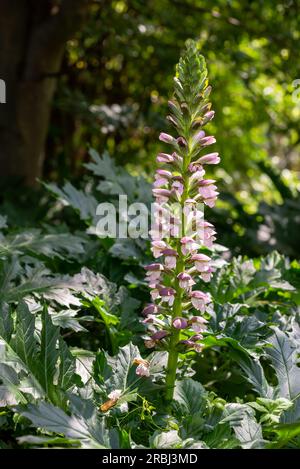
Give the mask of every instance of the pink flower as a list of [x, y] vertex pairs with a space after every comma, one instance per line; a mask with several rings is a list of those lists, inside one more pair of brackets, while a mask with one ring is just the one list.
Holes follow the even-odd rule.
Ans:
[[199, 216], [196, 221], [197, 223], [197, 231], [198, 239], [201, 240], [203, 246], [210, 248], [212, 247], [213, 243], [216, 239], [215, 235], [216, 233], [212, 224], [202, 219], [202, 212], [200, 212]]
[[189, 237], [184, 237], [181, 239], [181, 243], [182, 247], [181, 248], [183, 255], [191, 254], [195, 252], [200, 248], [199, 244], [194, 241], [193, 238]]
[[170, 236], [175, 237], [179, 237], [180, 231], [180, 221], [178, 218], [174, 217], [170, 217], [169, 224], [168, 222], [166, 229], [167, 227]]
[[162, 187], [168, 185], [169, 181], [169, 180], [172, 176], [172, 173], [169, 171], [161, 169], [156, 170], [155, 179], [153, 186], [153, 187], [157, 188]]
[[204, 115], [202, 124], [204, 125], [211, 120], [212, 120], [215, 114], [215, 112], [213, 111], [209, 111]]
[[179, 122], [175, 119], [176, 118], [169, 115], [167, 116], [167, 120], [173, 124], [176, 128], [179, 126]]
[[174, 319], [172, 324], [174, 328], [179, 329], [184, 329], [188, 327], [188, 321], [184, 318], [183, 318], [178, 317]]
[[194, 342], [199, 341], [197, 340], [201, 340], [203, 339], [203, 335], [201, 333], [197, 333], [190, 337], [190, 340]]
[[188, 348], [194, 349], [197, 353], [200, 353], [203, 349], [203, 345], [193, 342], [195, 341], [189, 340], [181, 340], [180, 343], [184, 345]]
[[158, 278], [154, 278], [149, 275], [149, 276], [146, 277], [146, 281], [148, 282], [149, 286], [149, 288], [154, 289], [158, 288], [160, 285], [160, 277]]
[[192, 304], [194, 308], [204, 313], [206, 308], [206, 304], [210, 303], [211, 301], [210, 296], [201, 291], [194, 290], [196, 291], [192, 291], [190, 295]]
[[217, 194], [213, 197], [204, 199], [204, 203], [209, 207], [212, 208], [216, 205], [215, 204], [217, 197], [218, 193], [215, 193]]
[[185, 200], [183, 211], [184, 215], [188, 216], [192, 211], [194, 211], [197, 205], [197, 202], [193, 199], [189, 198]]
[[149, 304], [143, 309], [142, 314], [145, 316], [155, 314], [159, 313], [158, 312], [158, 306], [154, 304]]
[[183, 160], [184, 159], [175, 152], [174, 153], [173, 151], [172, 156], [174, 159], [174, 160], [178, 167], [179, 166], [182, 164]]
[[193, 143], [196, 144], [200, 142], [205, 136], [205, 132], [202, 130], [200, 130], [200, 131], [196, 133], [193, 137]]
[[165, 266], [170, 269], [174, 269], [176, 266], [176, 259], [178, 256], [178, 252], [173, 249], [166, 249], [162, 252], [165, 257]]
[[202, 180], [205, 173], [204, 169], [200, 166], [199, 165], [200, 170], [197, 170], [194, 172], [193, 173], [189, 179], [190, 184], [193, 185]]
[[217, 185], [216, 187], [214, 184], [216, 181], [212, 179], [201, 179], [198, 184], [199, 192], [205, 196], [206, 196], [206, 192], [205, 191], [213, 189], [213, 190], [217, 189]]
[[205, 282], [209, 282], [211, 280], [212, 272], [213, 274], [213, 270], [210, 266], [209, 269], [207, 271], [201, 272], [201, 279]]
[[194, 254], [191, 258], [191, 259], [195, 264], [195, 266], [198, 272], [205, 272], [209, 270], [209, 263], [211, 260], [212, 259], [208, 256], [204, 254]]
[[201, 174], [200, 179], [203, 175], [204, 177], [205, 172], [204, 168], [199, 164], [196, 162], [194, 162], [189, 164], [188, 169], [191, 173], [198, 172], [198, 170]]
[[143, 321], [144, 324], [154, 324], [158, 326], [165, 326], [165, 324], [163, 320], [157, 318], [155, 315], [151, 314], [150, 313]]
[[207, 186], [201, 187], [200, 185], [199, 190], [199, 192], [204, 199], [208, 199], [216, 197], [218, 194], [219, 193], [215, 191], [216, 187], [217, 186], [212, 185], [211, 186]]
[[186, 272], [182, 272], [176, 276], [179, 281], [179, 286], [184, 289], [188, 289], [194, 285], [195, 283], [195, 282], [191, 276], [187, 273]]
[[159, 289], [157, 288], [153, 288], [150, 293], [152, 300], [154, 301], [159, 298], [160, 298]]
[[213, 243], [216, 239], [216, 237], [214, 236], [216, 233], [216, 231], [212, 228], [214, 228], [213, 225], [207, 222], [204, 222], [203, 230], [204, 234], [203, 244], [207, 247], [210, 248], [212, 247]]
[[168, 179], [163, 178], [159, 177], [161, 178], [158, 178], [154, 181], [153, 186], [155, 188], [159, 188], [167, 185], [168, 183]]
[[202, 196], [204, 203], [210, 207], [213, 207], [219, 193], [215, 190], [218, 187], [214, 185], [214, 182], [216, 181], [207, 179], [208, 180], [205, 180], [199, 181], [198, 186], [199, 194]]
[[176, 142], [176, 139], [170, 135], [165, 133], [160, 133], [159, 138], [159, 140], [166, 143], [171, 144]]
[[193, 316], [190, 320], [191, 325], [193, 330], [196, 332], [201, 332], [205, 330], [206, 330], [206, 325], [208, 321], [204, 318], [200, 316]]
[[149, 377], [150, 375], [150, 373], [149, 366], [143, 363], [142, 363], [138, 365], [136, 369], [136, 374], [139, 376]]
[[177, 196], [179, 198], [182, 194], [184, 190], [184, 186], [183, 185], [179, 180], [175, 180], [172, 185], [172, 188]]
[[145, 324], [153, 324], [154, 322], [154, 320], [155, 316], [151, 314], [149, 314], [142, 322]]
[[157, 169], [156, 172], [156, 176], [154, 177], [163, 177], [169, 179], [173, 178], [172, 177], [172, 173], [170, 171], [162, 169]]
[[205, 236], [204, 241], [204, 245], [209, 248], [211, 248], [213, 245], [213, 243], [216, 239], [216, 237], [212, 236]]
[[168, 201], [171, 194], [171, 191], [170, 191], [166, 189], [155, 188], [151, 190], [154, 196], [160, 203], [164, 203]]
[[153, 254], [154, 258], [157, 258], [161, 256], [162, 255], [162, 251], [167, 248], [167, 244], [164, 241], [156, 240], [151, 242], [152, 245], [151, 250]]
[[162, 300], [161, 301], [166, 303], [170, 306], [172, 306], [174, 302], [175, 298], [175, 295], [176, 291], [172, 288], [168, 287], [164, 287], [159, 290], [159, 295], [160, 295]]
[[167, 232], [165, 228], [162, 224], [158, 224], [154, 226], [153, 226], [151, 230], [150, 229], [149, 234], [154, 241], [153, 242], [159, 241], [166, 236]]
[[183, 137], [179, 137], [176, 139], [176, 143], [181, 147], [187, 147], [187, 143], [185, 139]]
[[149, 272], [159, 272], [163, 270], [163, 266], [159, 263], [153, 263], [151, 264], [150, 264], [146, 266], [145, 265], [145, 270], [147, 270]]
[[168, 335], [168, 332], [163, 330], [158, 330], [160, 331], [155, 332], [151, 337], [152, 340], [157, 341], [158, 341], [164, 338]]
[[216, 152], [214, 153], [212, 153], [205, 155], [198, 159], [196, 163], [203, 164], [217, 164], [220, 162], [220, 158], [218, 153]]
[[173, 163], [175, 160], [173, 156], [165, 153], [159, 153], [156, 158], [156, 161], [159, 163]]
[[212, 144], [216, 142], [216, 139], [212, 136], [208, 136], [203, 138], [199, 141], [199, 144], [202, 146], [207, 146]]
[[164, 270], [163, 265], [162, 265], [158, 263], [154, 263], [156, 264], [151, 264], [145, 267], [145, 268], [147, 271], [146, 275], [146, 279], [149, 283], [155, 287], [156, 283], [160, 280], [162, 270], [163, 271]]

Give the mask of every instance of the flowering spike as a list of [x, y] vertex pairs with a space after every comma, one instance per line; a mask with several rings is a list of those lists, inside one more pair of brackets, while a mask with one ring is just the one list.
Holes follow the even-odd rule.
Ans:
[[195, 351], [200, 353], [203, 347], [202, 341], [207, 321], [203, 316], [208, 310], [211, 300], [210, 295], [194, 287], [199, 279], [205, 282], [210, 280], [213, 270], [210, 257], [201, 251], [202, 248], [211, 248], [216, 238], [213, 225], [204, 219], [203, 206], [213, 207], [218, 196], [217, 187], [214, 180], [205, 178], [206, 165], [214, 165], [220, 162], [219, 154], [215, 152], [203, 154], [207, 146], [215, 143], [215, 138], [205, 132], [204, 127], [214, 116], [209, 99], [211, 88], [208, 84], [207, 71], [204, 57], [199, 54], [196, 42], [188, 41], [185, 52], [177, 66], [174, 81], [174, 97], [169, 103], [170, 114], [168, 120], [175, 130], [176, 136], [161, 132], [159, 139], [164, 143], [174, 147], [173, 153], [159, 153], [156, 160], [160, 167], [156, 172], [153, 193], [156, 200], [154, 213], [155, 219], [151, 232], [152, 242], [152, 250], [156, 262], [146, 267], [153, 303], [143, 309], [144, 321], [148, 328], [149, 334], [144, 344], [149, 348], [156, 347], [168, 351], [168, 361], [166, 373], [166, 401], [172, 401], [179, 352]]

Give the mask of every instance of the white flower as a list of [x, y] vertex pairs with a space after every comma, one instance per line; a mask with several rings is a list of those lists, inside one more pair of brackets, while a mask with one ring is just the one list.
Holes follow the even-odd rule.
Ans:
[[140, 376], [142, 376], [149, 377], [150, 375], [149, 366], [146, 365], [142, 363], [143, 364], [139, 364], [136, 370], [136, 374]]
[[129, 403], [126, 402], [122, 403], [119, 407], [120, 411], [123, 413], [128, 412], [128, 404]]
[[114, 390], [108, 395], [108, 397], [109, 399], [118, 400], [122, 394], [122, 390], [118, 389]]

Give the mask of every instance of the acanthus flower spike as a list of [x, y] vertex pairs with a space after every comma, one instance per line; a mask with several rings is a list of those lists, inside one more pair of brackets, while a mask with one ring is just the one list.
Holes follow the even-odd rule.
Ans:
[[[143, 309], [144, 323], [149, 332], [144, 344], [148, 348], [158, 347], [168, 352], [168, 361], [166, 371], [166, 401], [170, 402], [173, 396], [179, 353], [189, 351], [201, 352], [203, 348], [203, 339], [207, 326], [207, 316], [211, 310], [212, 297], [204, 291], [195, 288], [198, 281], [209, 282], [213, 271], [211, 259], [203, 249], [212, 248], [216, 233], [212, 224], [204, 219], [203, 206], [214, 207], [218, 194], [214, 179], [205, 178], [207, 165], [217, 165], [220, 161], [219, 153], [215, 152], [200, 155], [206, 148], [216, 142], [215, 137], [205, 132], [204, 127], [214, 116], [209, 99], [211, 88], [208, 84], [206, 64], [204, 59], [199, 53], [197, 43], [188, 41], [186, 50], [177, 67], [174, 82], [174, 96], [169, 103], [170, 114], [167, 119], [177, 134], [162, 132], [159, 136], [160, 141], [173, 147], [173, 153], [159, 153], [156, 159], [159, 166], [156, 171], [153, 192], [155, 199], [154, 221], [150, 234], [152, 241], [151, 249], [157, 262], [147, 267], [147, 278], [151, 291], [152, 303]], [[137, 374], [148, 373], [138, 366]]]

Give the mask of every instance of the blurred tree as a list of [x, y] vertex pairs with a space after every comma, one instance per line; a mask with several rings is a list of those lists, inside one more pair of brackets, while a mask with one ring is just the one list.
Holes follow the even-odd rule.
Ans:
[[0, 106], [0, 159], [1, 175], [4, 179], [8, 176], [18, 176], [26, 181], [30, 185], [34, 184], [37, 177], [41, 176], [44, 154], [44, 144], [47, 133], [52, 99], [60, 69], [66, 42], [79, 29], [86, 15], [89, 0], [1, 0], [0, 29], [0, 77], [6, 82], [7, 94], [7, 104]]

